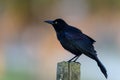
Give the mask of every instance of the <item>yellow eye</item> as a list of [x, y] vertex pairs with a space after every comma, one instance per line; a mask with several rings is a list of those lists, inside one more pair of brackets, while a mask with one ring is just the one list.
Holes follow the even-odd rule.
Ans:
[[57, 22], [56, 20], [55, 24], [59, 23]]

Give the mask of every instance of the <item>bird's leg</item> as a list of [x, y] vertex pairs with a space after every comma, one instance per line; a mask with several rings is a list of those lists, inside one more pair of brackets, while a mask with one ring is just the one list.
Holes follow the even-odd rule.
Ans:
[[81, 55], [77, 56], [75, 60], [72, 62], [76, 62], [76, 61], [80, 56]]
[[74, 56], [73, 58], [68, 61], [69, 62], [70, 62], [75, 58], [78, 56]]

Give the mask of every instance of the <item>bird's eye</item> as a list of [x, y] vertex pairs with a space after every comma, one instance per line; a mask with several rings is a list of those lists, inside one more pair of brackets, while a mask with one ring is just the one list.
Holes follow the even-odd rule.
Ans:
[[58, 24], [57, 20], [55, 23], [56, 24]]

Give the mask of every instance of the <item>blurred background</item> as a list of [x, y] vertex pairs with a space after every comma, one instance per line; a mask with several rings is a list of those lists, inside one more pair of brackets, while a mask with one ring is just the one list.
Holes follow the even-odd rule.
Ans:
[[[55, 32], [51, 25], [44, 23], [45, 20], [60, 18], [62, 18], [71, 25], [75, 26], [91, 37], [96, 40], [95, 46], [98, 54], [98, 56], [104, 65], [105, 65], [108, 72], [108, 80], [120, 80], [120, 75], [119, 77], [120, 71], [120, 0], [0, 0], [0, 80], [56, 80], [56, 71], [57, 63], [62, 61], [66, 61], [75, 56], [71, 54], [67, 51], [63, 49], [58, 41], [57, 41]], [[97, 66], [96, 62], [87, 57], [83, 55], [78, 60], [81, 64], [81, 80], [106, 80], [105, 78]]]

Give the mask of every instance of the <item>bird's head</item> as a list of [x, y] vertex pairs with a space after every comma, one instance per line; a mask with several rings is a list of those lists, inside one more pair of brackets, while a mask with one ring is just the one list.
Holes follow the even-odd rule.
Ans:
[[67, 23], [62, 19], [57, 19], [53, 20], [47, 20], [44, 22], [51, 24], [57, 32], [58, 32], [64, 29], [67, 25]]

